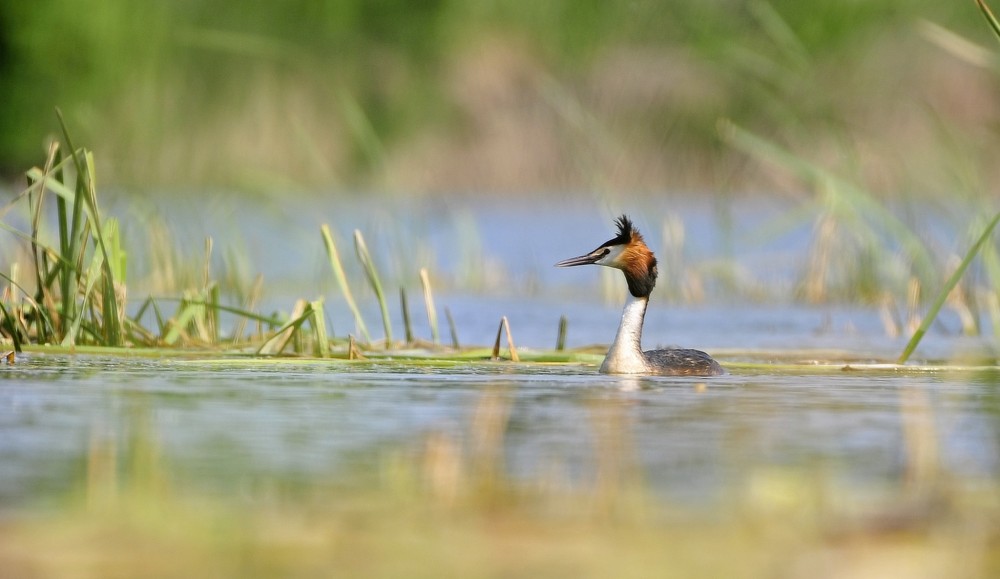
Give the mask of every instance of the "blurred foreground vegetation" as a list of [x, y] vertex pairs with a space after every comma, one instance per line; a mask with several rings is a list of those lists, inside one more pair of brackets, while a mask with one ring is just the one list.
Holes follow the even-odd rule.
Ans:
[[325, 483], [291, 483], [281, 479], [247, 480], [228, 492], [207, 490], [205, 482], [173, 468], [140, 401], [120, 436], [93, 435], [74, 478], [73, 493], [55, 501], [54, 507], [0, 520], [0, 565], [6, 577], [389, 577], [830, 577], [963, 578], [994, 577], [1000, 569], [1000, 505], [995, 481], [955, 480], [942, 470], [934, 445], [933, 421], [901, 403], [900, 413], [907, 436], [905, 470], [885, 490], [845, 484], [829, 474], [793, 466], [747, 468], [714, 509], [662, 499], [644, 482], [631, 445], [630, 398], [606, 394], [591, 402], [595, 442], [591, 466], [573, 478], [553, 464], [516, 479], [506, 475], [504, 447], [513, 396], [507, 389], [489, 388], [478, 398], [471, 421], [461, 438], [434, 431], [408, 446], [383, 453], [377, 469], [358, 478], [342, 471]]
[[973, 2], [853, 0], [715, 2], [574, 0], [489, 2], [362, 0], [265, 2], [187, 1], [148, 4], [119, 0], [5, 0], [0, 15], [0, 168], [13, 178], [43, 155], [53, 107], [61, 106], [80, 137], [98, 153], [105, 182], [144, 189], [225, 186], [262, 190], [323, 187], [421, 192], [611, 189], [632, 191], [773, 189], [796, 185], [747, 159], [718, 140], [717, 122], [723, 118], [777, 140], [805, 157], [855, 174], [882, 193], [952, 191], [957, 185], [983, 187], [1000, 173], [988, 152], [995, 147], [998, 112], [996, 58], [977, 44], [993, 43]]

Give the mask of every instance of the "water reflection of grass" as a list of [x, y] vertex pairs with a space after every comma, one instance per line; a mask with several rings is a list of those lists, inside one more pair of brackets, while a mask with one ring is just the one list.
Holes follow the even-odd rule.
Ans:
[[94, 436], [74, 493], [61, 508], [38, 511], [24, 510], [0, 523], [0, 565], [6, 576], [43, 577], [256, 577], [357, 576], [374, 577], [860, 577], [990, 577], [1000, 570], [999, 491], [994, 485], [948, 479], [938, 465], [930, 406], [917, 390], [900, 392], [907, 458], [905, 472], [887, 489], [843, 488], [822, 473], [793, 467], [754, 468], [715, 507], [691, 507], [659, 498], [647, 488], [633, 457], [627, 400], [611, 398], [593, 399], [589, 414], [595, 442], [588, 471], [571, 477], [552, 464], [540, 466], [537, 472], [515, 479], [506, 475], [504, 443], [512, 401], [511, 391], [500, 388], [483, 392], [461, 437], [432, 432], [413, 446], [386, 454], [376, 472], [304, 486], [276, 481], [220, 496], [173, 472], [141, 407], [131, 418], [126, 441]]

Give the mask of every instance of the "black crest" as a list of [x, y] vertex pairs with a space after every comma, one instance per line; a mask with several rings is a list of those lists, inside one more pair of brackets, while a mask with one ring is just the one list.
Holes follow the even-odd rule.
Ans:
[[638, 231], [634, 229], [632, 221], [624, 214], [616, 219], [615, 223], [618, 229], [617, 236], [601, 245], [600, 247], [604, 247], [627, 244], [631, 241], [633, 234], [638, 234]]

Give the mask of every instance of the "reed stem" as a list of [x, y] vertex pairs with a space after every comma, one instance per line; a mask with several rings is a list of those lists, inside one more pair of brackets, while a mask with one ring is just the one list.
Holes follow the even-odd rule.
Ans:
[[449, 308], [446, 306], [444, 309], [445, 314], [449, 327], [452, 343], [452, 347], [457, 350], [460, 349], [460, 343], [458, 337], [456, 326], [452, 315]]
[[425, 306], [432, 335], [432, 340], [435, 345], [440, 343], [438, 324], [438, 319], [428, 272], [426, 268], [421, 268], [419, 274], [423, 290]]
[[558, 328], [556, 347], [556, 351], [563, 351], [565, 348], [565, 344], [567, 329], [568, 322], [567, 317], [564, 315], [560, 317]]
[[400, 296], [401, 308], [404, 326], [405, 339], [407, 344], [412, 344], [414, 340], [407, 297], [404, 287], [400, 287]]
[[357, 328], [367, 343], [371, 343], [371, 338], [361, 313], [356, 304], [346, 278], [340, 256], [333, 239], [331, 231], [328, 225], [325, 224], [321, 226], [321, 232], [328, 255], [334, 276], [348, 306], [354, 317]]
[[897, 363], [904, 364], [919, 344], [926, 332], [937, 316], [952, 290], [956, 287], [969, 265], [989, 238], [1000, 219], [1000, 213], [996, 213], [976, 242], [969, 250], [962, 261], [947, 281], [935, 299], [930, 309], [898, 358]]
[[387, 349], [393, 348], [393, 338], [391, 325], [391, 321], [385, 296], [382, 287], [379, 276], [360, 230], [354, 230], [354, 237], [356, 253], [362, 265], [368, 280], [376, 296], [380, 309], [383, 321], [385, 340]]

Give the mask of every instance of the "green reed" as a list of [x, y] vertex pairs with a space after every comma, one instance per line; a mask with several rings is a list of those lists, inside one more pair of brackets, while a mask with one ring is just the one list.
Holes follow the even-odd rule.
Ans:
[[434, 344], [440, 344], [440, 339], [437, 312], [433, 296], [432, 288], [427, 268], [420, 268], [419, 275], [423, 292], [425, 307], [432, 336], [432, 340]]
[[992, 10], [985, 2], [984, 0], [976, 0], [977, 4], [997, 38], [1000, 40], [1000, 23], [997, 19]]
[[899, 364], [905, 363], [918, 345], [928, 329], [936, 318], [941, 308], [964, 274], [972, 260], [977, 256], [984, 245], [990, 238], [997, 224], [1000, 220], [1000, 213], [997, 213], [989, 223], [977, 241], [967, 252], [962, 261], [945, 283], [944, 286], [938, 294], [922, 322], [909, 341], [898, 359]]
[[[29, 242], [35, 287], [32, 297], [22, 286], [20, 294], [28, 309], [21, 308], [24, 322], [19, 325], [8, 322], [7, 327], [19, 334], [15, 342], [24, 342], [30, 338], [43, 343], [59, 343], [65, 346], [94, 342], [115, 346], [124, 346], [127, 255], [121, 245], [118, 224], [114, 219], [102, 220], [97, 202], [93, 153], [84, 149], [75, 149], [61, 113], [57, 110], [64, 142], [52, 142], [44, 167], [27, 171], [28, 187], [0, 212], [0, 217], [15, 204], [26, 198], [31, 216], [30, 232], [24, 233], [4, 224], [4, 229]], [[55, 244], [44, 242], [41, 231], [41, 220], [48, 192], [56, 196], [57, 238]], [[65, 147], [69, 156], [61, 154]], [[68, 170], [74, 169], [75, 179]]]
[[[175, 297], [149, 296], [140, 302], [134, 316], [126, 313], [128, 257], [117, 218], [102, 218], [95, 186], [93, 153], [75, 148], [60, 114], [64, 139], [51, 144], [44, 166], [27, 171], [29, 186], [0, 211], [1, 218], [19, 204], [26, 204], [28, 228], [23, 231], [0, 219], [0, 228], [23, 241], [30, 255], [30, 281], [20, 279], [22, 269], [15, 261], [9, 273], [0, 273], [7, 286], [0, 300], [0, 334], [18, 350], [31, 343], [61, 346], [66, 351], [82, 347], [119, 348], [126, 347], [222, 349], [252, 351], [258, 355], [275, 356], [288, 352], [322, 358], [333, 356], [362, 358], [352, 338], [345, 344], [329, 335], [324, 300], [297, 300], [291, 313], [264, 315], [255, 310], [264, 282], [259, 276], [239, 307], [223, 303], [221, 287], [212, 269], [215, 245], [212, 237], [206, 237], [200, 276], [190, 276], [190, 286]], [[385, 350], [394, 347], [389, 313], [379, 275], [360, 230], [354, 236], [356, 253], [363, 271], [378, 300], [386, 333]], [[355, 301], [329, 226], [320, 227], [334, 275], [367, 345], [372, 342]], [[436, 314], [427, 269], [422, 269], [420, 278], [435, 344], [439, 342]], [[46, 219], [54, 205], [56, 241], [48, 241]], [[225, 333], [222, 314], [236, 318], [232, 332]], [[448, 312], [453, 344], [458, 347], [457, 332]], [[247, 323], [255, 323], [259, 330], [246, 337]], [[408, 342], [413, 342], [412, 329], [407, 323]], [[400, 294], [405, 310], [405, 293]]]
[[409, 307], [405, 288], [400, 287], [400, 304], [404, 327], [405, 344], [412, 344], [414, 341], [414, 336], [411, 321]]
[[[974, 258], [982, 253], [987, 271], [996, 286], [1000, 280], [1000, 263], [998, 263], [995, 246], [990, 245], [988, 250], [984, 250], [994, 231], [1000, 219], [1000, 213], [997, 213], [985, 227], [983, 231], [976, 241], [969, 249], [934, 300], [919, 326], [914, 332], [897, 361], [900, 365], [906, 363], [936, 318], [941, 309], [960, 281]], [[984, 0], [977, 0], [977, 4], [995, 35], [1000, 41], [1000, 23]], [[1000, 331], [996, 326], [994, 331]]]
[[321, 225], [321, 232], [334, 276], [348, 306], [354, 316], [356, 326], [366, 342], [370, 343], [371, 339], [364, 320], [351, 292], [338, 250], [334, 242], [332, 233], [328, 225]]
[[[874, 251], [877, 259], [890, 263], [891, 257], [880, 237], [885, 234], [898, 243], [914, 275], [925, 285], [933, 285], [938, 277], [938, 269], [926, 244], [912, 228], [902, 221], [868, 190], [770, 141], [727, 121], [720, 122], [720, 134], [726, 142], [760, 161], [784, 168], [810, 186], [814, 193], [813, 199], [794, 210], [788, 222], [797, 224], [804, 216], [817, 215], [818, 263], [822, 265], [834, 257], [831, 244], [836, 244], [836, 254], [842, 254], [849, 239], [860, 256]], [[824, 288], [828, 282], [825, 276], [816, 282]], [[864, 262], [864, 258], [851, 260], [852, 266]], [[826, 229], [831, 230], [830, 237], [823, 238]]]
[[507, 317], [503, 316], [500, 322], [491, 355], [491, 360], [500, 360], [501, 340], [504, 331], [506, 331], [506, 339], [511, 362], [519, 362], [520, 358], [514, 344], [509, 322]]
[[381, 311], [385, 336], [385, 343], [387, 348], [393, 347], [393, 337], [391, 324], [391, 320], [385, 295], [381, 283], [379, 275], [360, 230], [355, 230], [354, 235], [355, 247], [356, 253], [371, 287], [375, 294]]
[[451, 339], [452, 347], [457, 350], [461, 347], [455, 322], [450, 310], [451, 309], [446, 306], [444, 310], [449, 329]]

